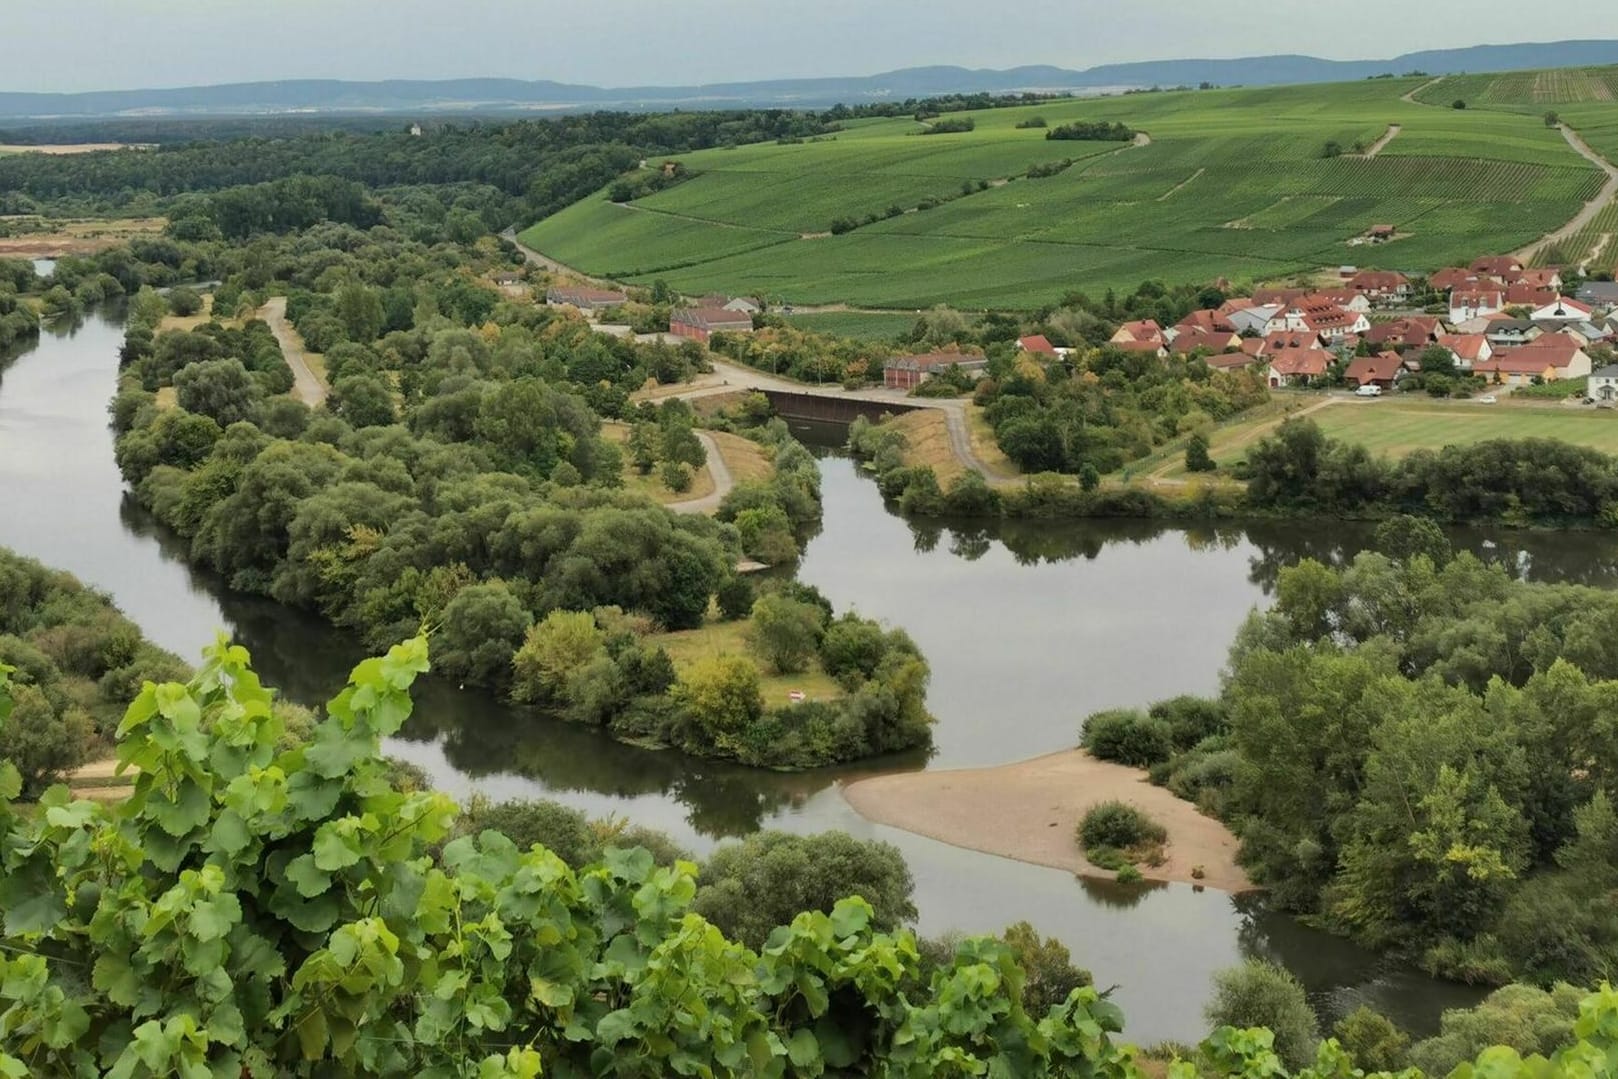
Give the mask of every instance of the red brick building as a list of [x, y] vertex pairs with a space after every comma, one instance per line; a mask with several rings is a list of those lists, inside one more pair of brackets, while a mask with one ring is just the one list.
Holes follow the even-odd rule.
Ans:
[[744, 333], [753, 331], [752, 317], [745, 313], [729, 311], [722, 308], [692, 308], [673, 311], [670, 321], [670, 332], [675, 335], [705, 343], [709, 341], [713, 333]]
[[889, 389], [912, 390], [934, 375], [955, 366], [979, 376], [984, 371], [987, 362], [984, 356], [956, 353], [932, 353], [890, 359], [884, 366], [884, 384]]

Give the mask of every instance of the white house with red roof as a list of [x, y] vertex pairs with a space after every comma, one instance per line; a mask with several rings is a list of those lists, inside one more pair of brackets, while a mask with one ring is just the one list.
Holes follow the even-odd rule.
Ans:
[[1403, 274], [1396, 271], [1362, 270], [1356, 273], [1345, 282], [1350, 288], [1363, 294], [1375, 303], [1391, 303], [1407, 298], [1410, 292], [1410, 279]]
[[1146, 319], [1126, 322], [1122, 323], [1108, 342], [1117, 345], [1132, 343], [1149, 343], [1161, 347], [1168, 343], [1163, 329], [1155, 320]]
[[1322, 377], [1326, 374], [1332, 359], [1331, 354], [1323, 349], [1283, 349], [1269, 354], [1268, 383], [1273, 388], [1277, 388], [1307, 384], [1308, 380]]
[[1563, 322], [1589, 320], [1593, 315], [1593, 308], [1577, 300], [1558, 295], [1553, 301], [1537, 308], [1528, 316], [1534, 322]]
[[1455, 358], [1455, 369], [1464, 373], [1471, 373], [1477, 363], [1486, 361], [1494, 356], [1494, 351], [1485, 334], [1479, 333], [1456, 333], [1441, 335], [1437, 343], [1450, 351]]
[[1506, 305], [1504, 292], [1496, 286], [1474, 289], [1457, 289], [1451, 292], [1449, 304], [1449, 320], [1452, 324], [1466, 322], [1472, 319], [1489, 315], [1503, 310]]
[[1589, 376], [1594, 364], [1578, 339], [1564, 333], [1543, 334], [1528, 344], [1498, 352], [1488, 360], [1474, 365], [1474, 373], [1483, 376], [1493, 382], [1512, 386], [1531, 384], [1536, 377], [1545, 382]]

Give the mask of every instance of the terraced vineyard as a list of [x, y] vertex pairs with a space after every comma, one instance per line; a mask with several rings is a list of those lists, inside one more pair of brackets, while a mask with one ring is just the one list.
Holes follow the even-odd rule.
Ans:
[[[1067, 291], [1131, 287], [1143, 280], [1275, 279], [1339, 264], [1419, 270], [1527, 245], [1569, 221], [1600, 188], [1602, 176], [1527, 106], [1456, 109], [1432, 105], [1458, 95], [1445, 79], [1405, 100], [1425, 79], [1382, 79], [1353, 84], [1127, 95], [974, 113], [973, 132], [929, 135], [910, 118], [861, 122], [819, 141], [702, 151], [679, 158], [695, 177], [626, 206], [593, 196], [528, 229], [522, 238], [551, 257], [597, 275], [642, 282], [662, 278], [681, 290], [761, 293], [801, 304], [834, 303], [912, 309], [944, 301], [968, 307], [1026, 308], [1058, 300]], [[1149, 144], [1046, 140], [1044, 130], [1016, 126], [1038, 115], [1052, 127], [1075, 119], [1120, 121], [1149, 136]], [[1474, 95], [1533, 93], [1533, 81], [1475, 83], [1454, 79]], [[1399, 238], [1376, 247], [1354, 243], [1372, 224], [1394, 224]], [[1547, 92], [1596, 94], [1594, 75], [1569, 89], [1550, 79]], [[1373, 157], [1355, 151], [1376, 143], [1396, 123], [1400, 130]], [[1042, 167], [1066, 159], [1067, 167], [1037, 179]], [[1603, 114], [1615, 142], [1618, 120]], [[1345, 152], [1326, 157], [1328, 142]]]

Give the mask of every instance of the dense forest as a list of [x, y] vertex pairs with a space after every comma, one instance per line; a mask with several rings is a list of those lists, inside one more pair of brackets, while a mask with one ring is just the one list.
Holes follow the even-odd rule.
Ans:
[[1456, 555], [1431, 521], [1409, 517], [1390, 520], [1378, 532], [1378, 547], [1335, 569], [1307, 559], [1280, 572], [1273, 610], [1252, 615], [1232, 647], [1223, 693], [1217, 701], [1168, 701], [1148, 712], [1100, 713], [1086, 723], [1084, 742], [1096, 755], [1154, 769], [1154, 778], [1231, 823], [1242, 841], [1242, 859], [1276, 904], [1310, 915], [1373, 946], [1412, 953], [1433, 971], [1472, 982], [1594, 983], [1618, 967], [1618, 812], [1618, 730], [1612, 720], [1618, 673], [1618, 596], [1598, 588], [1524, 583], [1466, 553]]

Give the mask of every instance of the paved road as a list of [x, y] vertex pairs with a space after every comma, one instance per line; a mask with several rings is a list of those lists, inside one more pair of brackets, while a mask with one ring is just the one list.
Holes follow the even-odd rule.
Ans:
[[697, 431], [697, 438], [704, 446], [707, 456], [707, 466], [714, 483], [714, 491], [708, 495], [679, 502], [665, 504], [667, 509], [680, 513], [703, 514], [715, 512], [723, 499], [734, 486], [733, 478], [715, 440], [707, 432]]
[[270, 327], [294, 376], [293, 395], [311, 408], [319, 407], [328, 397], [328, 388], [309, 367], [301, 340], [286, 318], [287, 297], [271, 297], [257, 313]]
[[1618, 196], [1618, 168], [1590, 147], [1578, 133], [1563, 123], [1560, 128], [1566, 140], [1574, 150], [1604, 172], [1607, 178], [1606, 182], [1594, 198], [1589, 202], [1563, 227], [1515, 253], [1515, 257], [1526, 258], [1542, 247], [1566, 240], [1587, 227], [1604, 208]]

